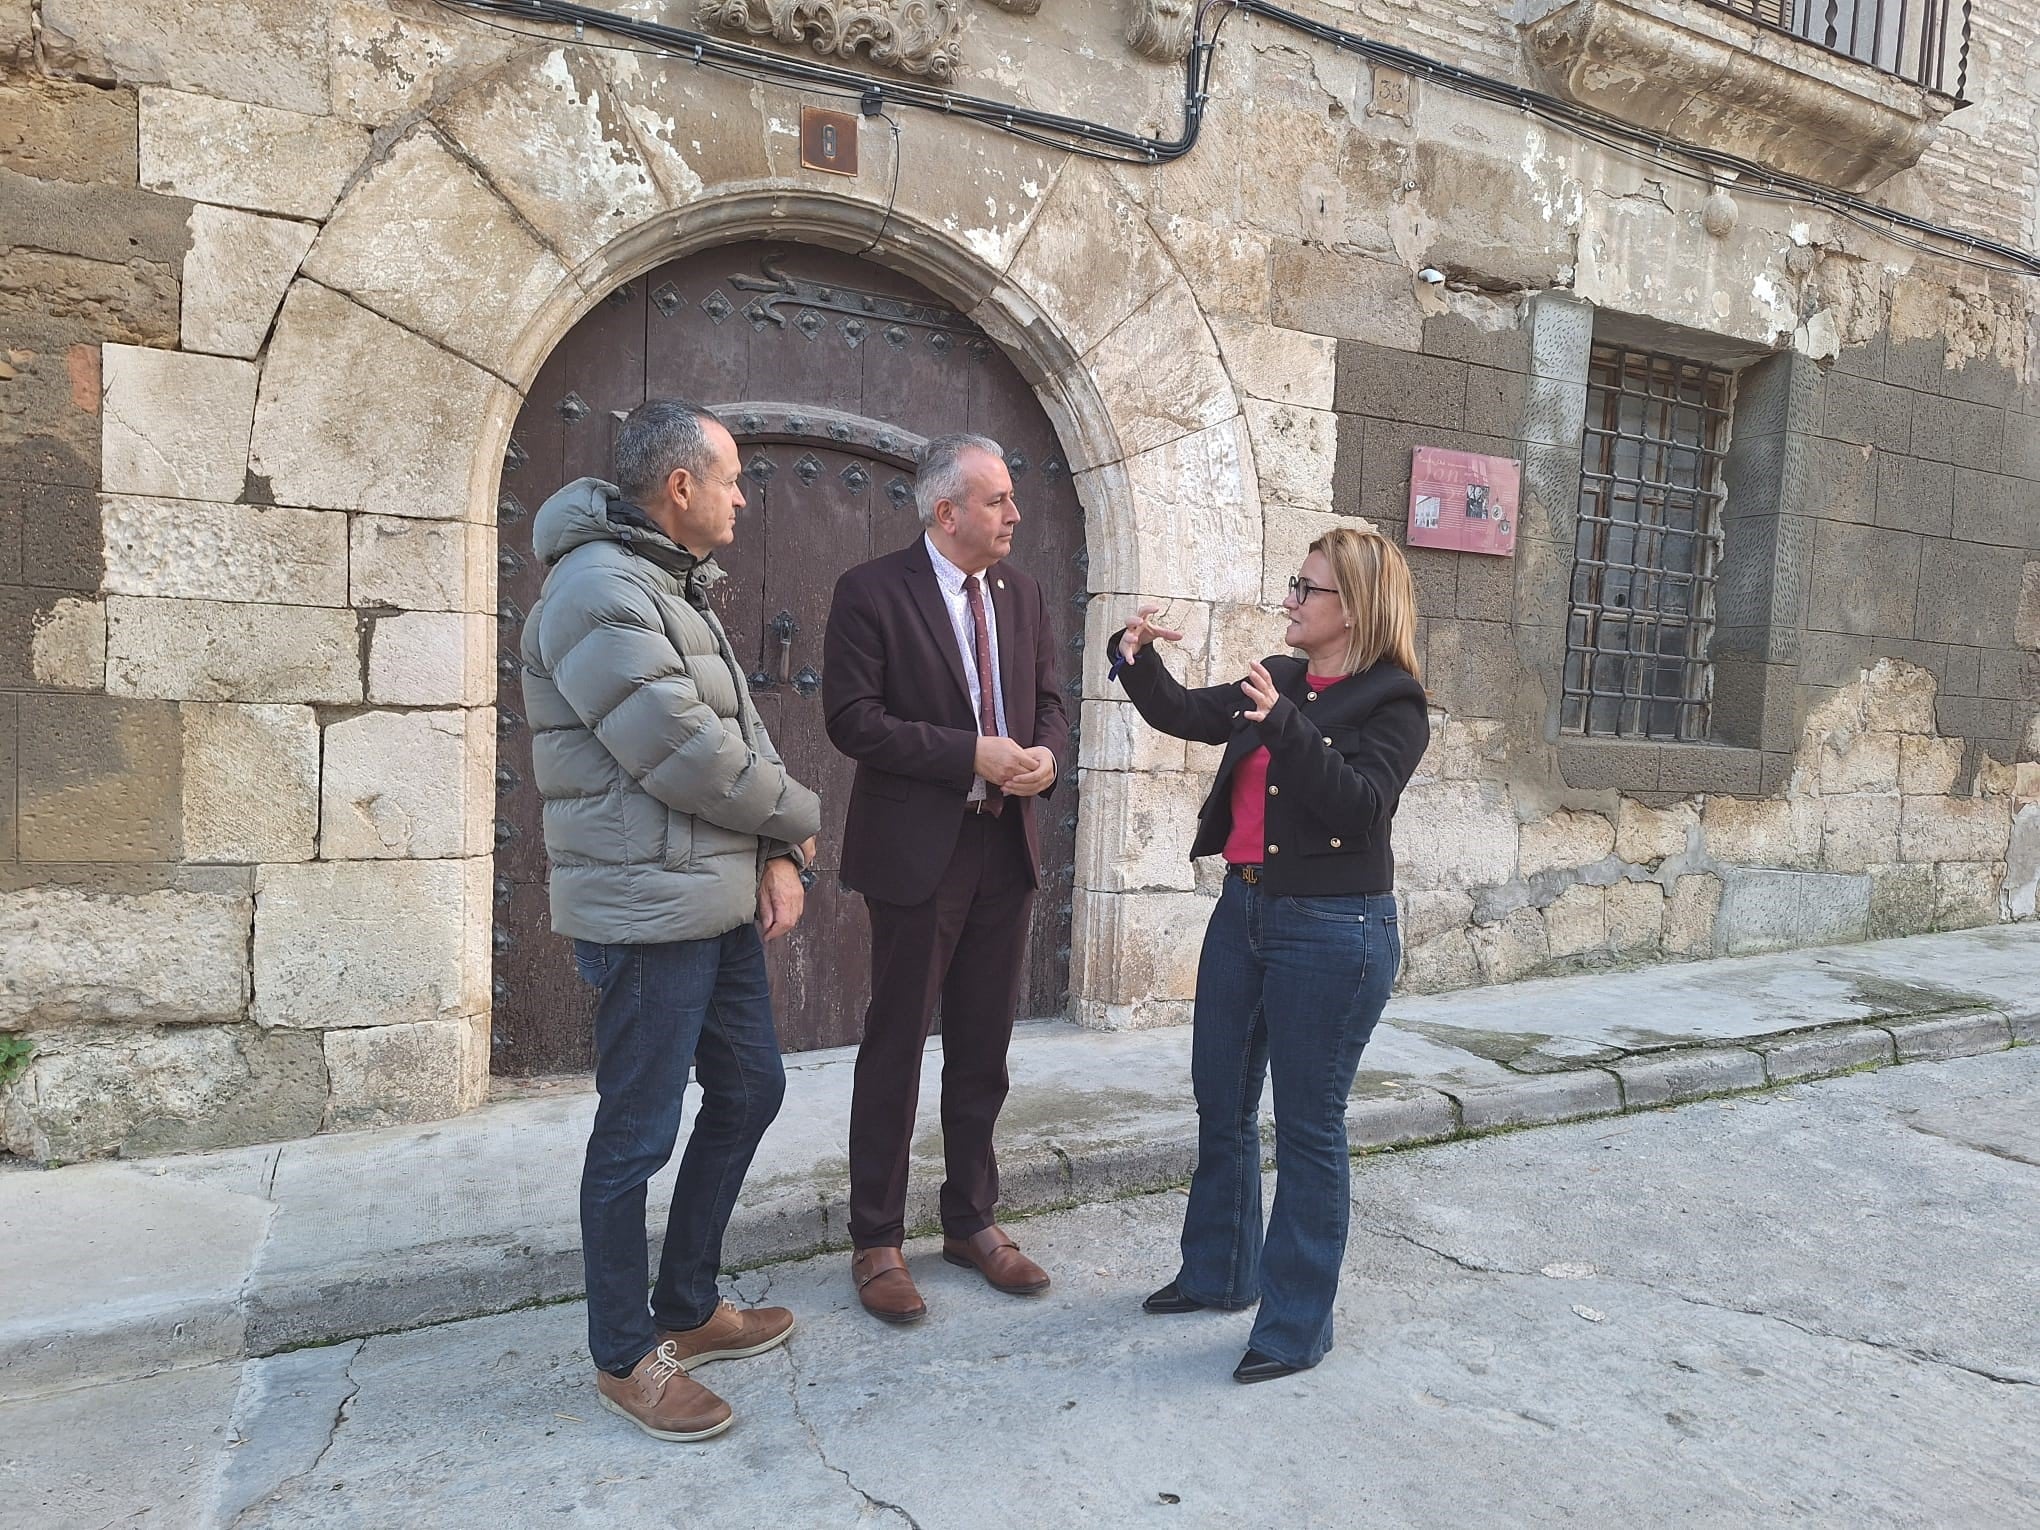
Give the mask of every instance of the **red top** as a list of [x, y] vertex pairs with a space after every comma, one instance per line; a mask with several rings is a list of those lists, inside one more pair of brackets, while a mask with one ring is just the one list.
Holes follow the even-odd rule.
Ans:
[[[1270, 757], [1265, 747], [1260, 747], [1243, 757], [1235, 768], [1231, 783], [1231, 828], [1222, 854], [1228, 864], [1260, 864], [1264, 860], [1267, 786]], [[1322, 693], [1349, 676], [1324, 677], [1306, 674], [1306, 684], [1311, 691]]]

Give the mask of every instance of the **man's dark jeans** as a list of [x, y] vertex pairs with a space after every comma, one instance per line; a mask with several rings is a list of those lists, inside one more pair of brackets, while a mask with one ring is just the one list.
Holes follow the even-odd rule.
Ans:
[[[702, 1325], [716, 1312], [723, 1234], [757, 1146], [783, 1102], [785, 1076], [774, 1028], [763, 948], [757, 927], [748, 923], [720, 937], [659, 944], [574, 944], [579, 973], [600, 990], [595, 1023], [598, 1105], [583, 1167], [581, 1206], [590, 1349], [597, 1367], [624, 1376], [655, 1346], [655, 1327], [681, 1331]], [[670, 1159], [678, 1134], [691, 1064], [704, 1093], [678, 1172], [655, 1286], [647, 1306], [646, 1184]]]

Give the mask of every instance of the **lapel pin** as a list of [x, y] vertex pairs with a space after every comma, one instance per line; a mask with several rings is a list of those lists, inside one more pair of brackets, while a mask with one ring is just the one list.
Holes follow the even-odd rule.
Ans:
[[1002, 590], [1005, 588], [1005, 581], [1001, 578], [996, 581], [996, 587]]

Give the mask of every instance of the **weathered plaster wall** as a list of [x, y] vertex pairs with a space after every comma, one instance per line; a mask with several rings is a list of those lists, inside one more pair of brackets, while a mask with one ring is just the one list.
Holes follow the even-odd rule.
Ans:
[[[1091, 580], [1074, 984], [1079, 1018], [1114, 1026], [1184, 1019], [1209, 879], [1183, 856], [1213, 754], [1149, 734], [1103, 683], [1103, 635], [1142, 594], [1186, 611], [1185, 672], [1227, 679], [1280, 630], [1271, 606], [1311, 536], [1349, 515], [1400, 528], [1410, 444], [1476, 445], [1523, 455], [1535, 499], [1517, 560], [1417, 555], [1439, 739], [1399, 819], [1412, 985], [1432, 988], [1573, 967], [2031, 916], [2040, 868], [2040, 554], [2033, 286], [1929, 258], [1815, 210], [1736, 195], [1726, 231], [1705, 187], [1235, 18], [1203, 147], [1173, 167], [1099, 167], [980, 130], [906, 114], [897, 208], [876, 247], [1006, 341], [1055, 418], [1085, 494]], [[894, 150], [875, 134], [855, 183], [797, 168], [798, 95], [665, 62], [510, 39], [411, 0], [206, 6], [194, 0], [0, 0], [0, 644], [0, 1027], [32, 1038], [38, 1059], [3, 1096], [8, 1148], [70, 1158], [447, 1115], [486, 1088], [492, 844], [496, 469], [521, 388], [572, 319], [618, 281], [700, 244], [767, 231], [858, 247], [880, 234]], [[1562, 622], [1590, 306], [1706, 333], [1744, 359], [1791, 347], [1792, 396], [1747, 435], [1798, 466], [1754, 524], [1767, 618], [1739, 673], [1749, 712], [1734, 746], [1617, 752], [1556, 738], [1551, 640]], [[1046, 2], [1037, 16], [973, 9], [959, 78], [1049, 107], [1174, 131], [1179, 73], [1126, 52], [1119, 7]], [[2000, 239], [2032, 227], [2033, 163], [2016, 141], [2032, 37], [2005, 32], [1990, 55], [2005, 92], [1935, 154], [2005, 186], [1972, 212]], [[1472, 68], [1520, 71], [1514, 28], [1499, 6], [1367, 4], [1317, 9]], [[1916, 212], [1969, 193], [1926, 166], [1893, 184]], [[1412, 277], [1427, 262], [1455, 275], [1442, 293]]]

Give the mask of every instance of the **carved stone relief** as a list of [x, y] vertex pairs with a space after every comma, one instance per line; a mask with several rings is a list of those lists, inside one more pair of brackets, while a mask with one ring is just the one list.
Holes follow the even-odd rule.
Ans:
[[1021, 15], [1036, 15], [1040, 8], [1041, 0], [991, 0], [991, 3], [1004, 10]]
[[1127, 33], [1127, 41], [1138, 53], [1164, 62], [1179, 63], [1188, 57], [1195, 36], [1196, 8], [1193, 0], [1134, 0], [1134, 14]]
[[954, 76], [961, 52], [961, 16], [964, 0], [697, 0], [697, 24], [772, 39], [791, 46], [807, 45], [820, 53], [854, 60], [861, 49], [873, 64], [948, 83]]

